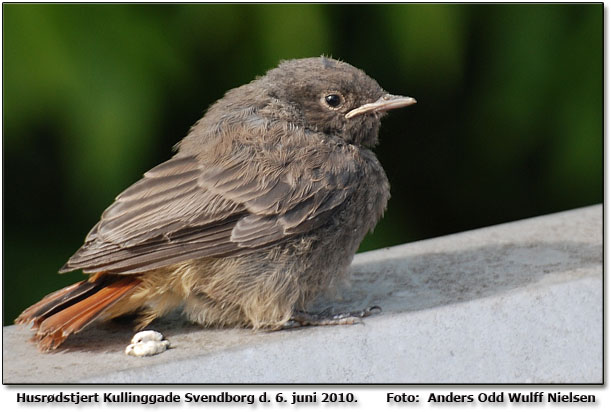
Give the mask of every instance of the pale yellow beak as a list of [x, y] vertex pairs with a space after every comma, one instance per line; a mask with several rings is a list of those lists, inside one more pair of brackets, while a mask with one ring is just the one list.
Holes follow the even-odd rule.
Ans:
[[377, 112], [383, 112], [412, 105], [416, 103], [415, 99], [411, 97], [399, 96], [389, 94], [385, 94], [375, 102], [365, 104], [348, 112], [345, 116], [346, 120], [356, 116], [368, 113]]

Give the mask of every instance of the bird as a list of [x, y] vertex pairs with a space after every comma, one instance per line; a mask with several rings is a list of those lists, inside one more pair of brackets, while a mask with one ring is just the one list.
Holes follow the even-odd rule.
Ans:
[[349, 266], [364, 236], [373, 229], [385, 211], [390, 195], [389, 180], [372, 149], [377, 145], [381, 119], [388, 111], [417, 103], [414, 98], [390, 94], [363, 71], [343, 61], [324, 56], [280, 61], [279, 65], [244, 85], [230, 90], [207, 110], [177, 145], [173, 157], [146, 172], [141, 179], [119, 194], [86, 236], [84, 243], [60, 270], [60, 274], [80, 269], [88, 278], [50, 294], [28, 308], [14, 321], [19, 324], [33, 324], [35, 342], [42, 353], [56, 349], [70, 336], [94, 322], [137, 313], [139, 328], [179, 307], [188, 320], [206, 327], [247, 327], [257, 330], [276, 330], [296, 326], [350, 323], [373, 312], [373, 308], [341, 314], [307, 312], [308, 304], [347, 275]]

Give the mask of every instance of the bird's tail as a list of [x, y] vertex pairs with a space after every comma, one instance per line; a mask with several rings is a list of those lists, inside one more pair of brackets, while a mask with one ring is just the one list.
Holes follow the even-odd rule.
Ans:
[[78, 332], [98, 318], [107, 310], [136, 287], [141, 281], [138, 276], [112, 275], [99, 273], [92, 276], [87, 280], [71, 285], [46, 296], [39, 302], [26, 309], [14, 322], [18, 324], [27, 324], [33, 321], [33, 329], [37, 331], [32, 341], [37, 342], [39, 350], [46, 352], [56, 348], [67, 339], [70, 334]]

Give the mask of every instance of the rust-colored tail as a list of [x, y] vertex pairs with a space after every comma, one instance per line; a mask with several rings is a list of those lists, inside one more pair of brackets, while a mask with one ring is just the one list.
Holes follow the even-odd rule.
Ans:
[[33, 321], [33, 329], [38, 330], [32, 340], [38, 342], [38, 348], [42, 351], [49, 351], [56, 348], [67, 339], [70, 334], [78, 332], [96, 319], [106, 310], [118, 301], [140, 283], [140, 279], [136, 276], [116, 275], [108, 275], [100, 273], [92, 276], [89, 280], [79, 282], [48, 295], [39, 302], [26, 309], [14, 322], [18, 324], [26, 324]]

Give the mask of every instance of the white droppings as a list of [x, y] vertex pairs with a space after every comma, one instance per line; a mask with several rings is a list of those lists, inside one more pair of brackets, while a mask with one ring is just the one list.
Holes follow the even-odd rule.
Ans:
[[162, 341], [164, 336], [160, 333], [156, 331], [152, 330], [145, 330], [135, 334], [131, 341], [132, 345], [133, 344], [150, 341]]
[[126, 347], [125, 352], [127, 355], [140, 357], [145, 356], [152, 356], [164, 352], [168, 348], [170, 344], [168, 340], [165, 340], [162, 334], [156, 331], [150, 330], [142, 331], [135, 334], [131, 341], [132, 343]]

